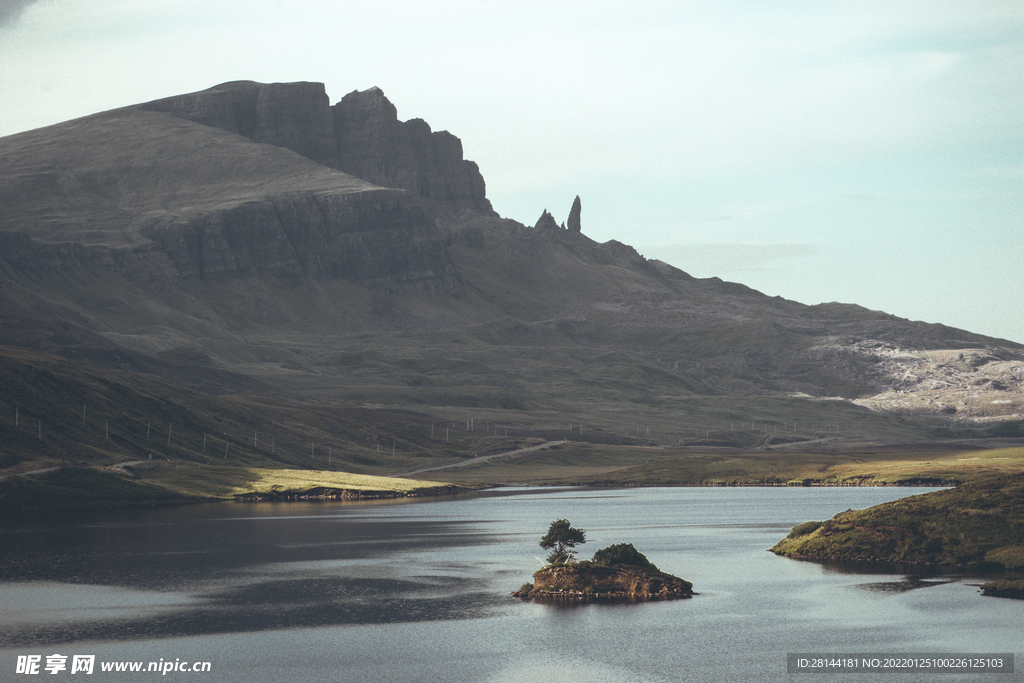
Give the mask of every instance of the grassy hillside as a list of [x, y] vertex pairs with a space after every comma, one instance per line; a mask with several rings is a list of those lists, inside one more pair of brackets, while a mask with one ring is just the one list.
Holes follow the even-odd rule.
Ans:
[[803, 449], [749, 450], [735, 448], [619, 446], [571, 442], [549, 449], [496, 459], [472, 468], [464, 467], [446, 472], [448, 479], [466, 482], [498, 481], [527, 483], [599, 486], [683, 486], [794, 485], [821, 486], [952, 485], [1006, 474], [1024, 472], [1024, 448], [1017, 447], [976, 450], [957, 443], [865, 448], [837, 446], [829, 450], [815, 449], [810, 444]]
[[[851, 445], [871, 436], [876, 440], [909, 441], [923, 433], [922, 427], [840, 402], [801, 402], [790, 399], [703, 400], [690, 403], [686, 413], [645, 407], [628, 416], [582, 404], [570, 413], [502, 409], [484, 405], [451, 409], [443, 416], [379, 407], [308, 403], [250, 396], [218, 396], [187, 389], [144, 373], [96, 369], [86, 364], [37, 351], [0, 346], [0, 380], [7, 389], [0, 398], [0, 476], [58, 467], [106, 467], [126, 463], [170, 463], [174, 466], [138, 469], [134, 482], [159, 484], [168, 490], [203, 496], [233, 495], [240, 486], [258, 491], [256, 472], [290, 470], [377, 475], [416, 471], [459, 462], [473, 466], [433, 473], [430, 478], [475, 483], [577, 483], [595, 485], [693, 485], [807, 483], [955, 483], [995, 473], [1017, 471], [1024, 467], [1024, 449], [969, 449], [961, 445], [910, 447]], [[476, 462], [476, 456], [510, 452], [548, 442], [559, 442], [552, 447]], [[784, 417], [798, 405], [807, 427], [772, 418]], [[755, 415], [757, 422], [714, 420], [721, 415]], [[306, 488], [332, 486], [307, 474]], [[292, 488], [278, 476], [273, 486]], [[223, 468], [240, 468], [230, 477]]]
[[774, 553], [798, 558], [919, 563], [964, 566], [991, 566], [1024, 571], [1024, 474], [1018, 473], [966, 484], [955, 488], [912, 497], [858, 511], [847, 511], [823, 522], [808, 522], [795, 527], [790, 535], [771, 548]]
[[197, 497], [173, 491], [161, 486], [134, 481], [118, 473], [87, 467], [66, 467], [24, 476], [10, 476], [0, 479], [0, 514], [7, 516], [39, 511], [61, 511], [89, 507], [103, 507], [115, 505], [140, 505], [162, 503], [184, 503]]
[[[763, 448], [790, 443], [873, 439], [916, 440], [927, 432], [919, 425], [839, 402], [803, 402], [790, 399], [710, 399], [676, 402], [674, 406], [636, 406], [626, 415], [598, 402], [580, 402], [563, 412], [510, 408], [489, 404], [486, 391], [469, 385], [460, 389], [470, 405], [433, 407], [434, 414], [398, 410], [381, 406], [296, 402], [265, 397], [204, 394], [144, 373], [97, 369], [84, 363], [37, 351], [0, 346], [0, 380], [7, 389], [0, 397], [0, 474], [34, 470], [56, 465], [105, 465], [152, 458], [249, 467], [332, 469], [368, 474], [386, 474], [414, 470], [555, 440], [568, 440], [582, 448], [575, 473], [607, 471], [606, 466], [625, 467], [664, 457], [667, 451], [646, 448], [713, 447]], [[387, 391], [366, 384], [362, 404], [386, 396]], [[802, 421], [795, 425], [783, 419], [799, 408]], [[641, 447], [620, 452], [611, 447]]]
[[308, 404], [244, 396], [215, 396], [193, 391], [142, 373], [104, 370], [42, 352], [0, 346], [0, 382], [6, 389], [0, 397], [0, 476], [58, 466], [107, 466], [124, 462], [155, 459], [241, 467], [303, 469], [385, 474], [455, 461], [497, 448], [541, 441], [536, 437], [517, 435], [500, 437], [422, 414], [382, 409]]

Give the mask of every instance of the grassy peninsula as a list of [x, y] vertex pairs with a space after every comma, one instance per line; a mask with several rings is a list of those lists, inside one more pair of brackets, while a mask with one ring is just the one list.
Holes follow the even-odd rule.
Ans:
[[[776, 554], [797, 558], [819, 560], [874, 561], [939, 565], [1024, 572], [1024, 474], [1015, 474], [964, 484], [955, 488], [911, 497], [857, 511], [845, 511], [824, 522], [811, 521], [798, 525], [771, 549]], [[1021, 580], [999, 582], [1003, 594], [1012, 594], [1015, 585], [1019, 595]]]
[[140, 469], [133, 473], [140, 481], [185, 495], [200, 496], [217, 499], [271, 499], [397, 497], [466, 490], [471, 487], [449, 485], [443, 482], [357, 474], [339, 471], [193, 465], [184, 467]]
[[445, 494], [471, 490], [472, 486], [331, 471], [200, 465], [192, 462], [143, 461], [116, 467], [62, 467], [30, 474], [9, 476], [0, 481], [0, 511], [73, 509], [77, 508], [225, 500], [286, 500], [387, 498]]

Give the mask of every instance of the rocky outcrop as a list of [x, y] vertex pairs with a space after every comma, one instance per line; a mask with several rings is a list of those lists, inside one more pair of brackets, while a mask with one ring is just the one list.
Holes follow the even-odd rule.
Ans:
[[288, 148], [303, 156], [328, 166], [337, 167], [337, 146], [328, 98], [323, 84], [308, 82], [264, 84], [248, 81], [226, 83], [204, 91], [167, 98], [140, 105], [140, 109], [169, 113], [177, 117], [236, 133], [257, 142]]
[[545, 209], [540, 217], [534, 227], [537, 230], [557, 230], [561, 229], [551, 214]]
[[284, 280], [342, 280], [360, 284], [379, 292], [407, 292], [431, 294], [457, 294], [465, 284], [447, 254], [447, 241], [426, 218], [420, 205], [402, 192], [383, 188], [359, 193], [299, 194], [274, 197], [184, 219], [157, 221], [139, 230], [148, 241], [130, 250], [70, 243], [50, 244], [38, 242], [23, 233], [0, 233], [0, 248], [5, 249], [0, 268], [5, 273], [45, 274], [74, 270], [110, 269], [141, 285], [154, 282], [189, 281], [211, 282], [267, 276]]
[[581, 224], [580, 220], [581, 208], [581, 202], [579, 196], [576, 196], [570, 211], [568, 219], [568, 223], [558, 224], [552, 214], [545, 209], [535, 225], [535, 230], [547, 231], [554, 230], [559, 230], [577, 233], [581, 233]]
[[579, 196], [577, 195], [572, 205], [567, 222], [567, 229], [571, 232], [581, 232], [581, 201]]
[[422, 118], [399, 122], [396, 109], [379, 88], [351, 92], [333, 107], [334, 132], [337, 142], [339, 169], [379, 185], [404, 189], [428, 199], [493, 213], [486, 196], [484, 180], [475, 163], [464, 159], [461, 140], [446, 131], [432, 132], [430, 127]]
[[872, 366], [880, 392], [872, 396], [857, 399], [853, 402], [877, 412], [950, 417], [959, 422], [988, 423], [1019, 419], [1024, 412], [1024, 363], [1019, 356], [995, 348], [927, 349], [900, 346], [876, 340], [864, 340], [845, 345], [844, 349], [855, 358], [869, 357], [873, 362]]
[[1006, 579], [987, 582], [981, 584], [982, 594], [986, 596], [1009, 598], [1013, 599], [1024, 600], [1024, 579]]
[[463, 283], [448, 257], [445, 241], [425, 218], [422, 208], [403, 193], [383, 189], [349, 194], [302, 194], [249, 202], [230, 209], [197, 217], [185, 225], [176, 224], [149, 228], [145, 233], [170, 259], [180, 277], [205, 281], [262, 274], [288, 279], [342, 279], [385, 291], [415, 291], [431, 294], [456, 294]]
[[[110, 269], [141, 286], [178, 281], [214, 282], [249, 277], [267, 277], [288, 280], [342, 280], [367, 286], [375, 293], [459, 294], [464, 284], [448, 255], [449, 236], [432, 221], [431, 207], [406, 189], [374, 186], [327, 167], [338, 163], [333, 114], [322, 83], [234, 83], [106, 113], [13, 138], [3, 159], [6, 173], [0, 180], [0, 198], [10, 198], [1, 242], [5, 244], [0, 270], [27, 274]], [[406, 136], [407, 148], [380, 152], [371, 160], [380, 173], [409, 185], [400, 169], [421, 168], [422, 173], [409, 175], [436, 197], [483, 198], [483, 181], [472, 191], [469, 175], [464, 174], [464, 191], [440, 189], [442, 178], [454, 178], [453, 165], [461, 164], [461, 145], [451, 134], [432, 134], [422, 121], [410, 127], [425, 134]], [[390, 104], [380, 95], [385, 115], [363, 117], [365, 123], [388, 120], [400, 127]], [[424, 167], [424, 154], [435, 160], [434, 167]], [[124, 149], [116, 147], [121, 140], [131, 141]]]
[[415, 195], [460, 209], [469, 208], [492, 214], [483, 178], [475, 162], [464, 159], [461, 140], [447, 131], [432, 132], [430, 126], [420, 118], [400, 123], [395, 108], [379, 88], [352, 92], [331, 108], [323, 83], [306, 82], [265, 84], [248, 81], [224, 83], [204, 91], [149, 102], [135, 108], [168, 113], [181, 118], [229, 131], [258, 142], [288, 148], [307, 158], [381, 186], [407, 190]]
[[585, 561], [577, 563], [548, 566], [533, 573], [534, 582], [531, 588], [513, 593], [515, 597], [578, 600], [614, 598], [636, 600], [660, 600], [693, 597], [692, 583], [663, 572], [631, 565], [621, 565], [605, 566]]

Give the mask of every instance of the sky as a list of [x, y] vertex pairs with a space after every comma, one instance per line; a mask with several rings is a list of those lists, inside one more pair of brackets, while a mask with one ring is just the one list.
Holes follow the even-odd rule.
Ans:
[[646, 1], [412, 0], [0, 0], [0, 137], [105, 110], [203, 89], [231, 80], [324, 82], [332, 103], [354, 90], [381, 87], [403, 120], [419, 118], [462, 139], [465, 156], [479, 164], [497, 213], [532, 226], [545, 208], [565, 221], [575, 195], [581, 196], [583, 233], [600, 242], [615, 239], [698, 277], [717, 277], [807, 304], [836, 301], [1024, 343], [1024, 4], [1018, 0], [874, 0], [834, 2], [783, 0]]

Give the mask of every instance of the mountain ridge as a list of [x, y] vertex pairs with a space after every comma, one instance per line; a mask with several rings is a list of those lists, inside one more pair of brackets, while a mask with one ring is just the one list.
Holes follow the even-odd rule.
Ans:
[[[841, 399], [846, 411], [976, 420], [1019, 420], [1024, 408], [1024, 345], [947, 327], [915, 322], [850, 304], [803, 305], [716, 278], [698, 279], [614, 240], [601, 244], [587, 237], [576, 198], [571, 230], [552, 224], [533, 228], [493, 213], [478, 166], [464, 159], [459, 138], [416, 119], [400, 123], [395, 108], [378, 88], [350, 93], [332, 107], [321, 84], [261, 84], [243, 81], [107, 112], [0, 139], [0, 203], [6, 210], [0, 230], [0, 343], [47, 351], [105, 367], [147, 372], [214, 394], [251, 393], [287, 400], [384, 405], [442, 414], [473, 407], [511, 422], [537, 423], [565, 415], [620, 421], [640, 410], [667, 424], [694, 413], [693, 398], [741, 396], [746, 400]], [[917, 359], [929, 353], [987, 360], [955, 371], [938, 362], [920, 368]], [[908, 403], [906, 390], [926, 383], [930, 393]], [[716, 402], [715, 415], [728, 423], [732, 410]], [[924, 374], [931, 373], [952, 387], [945, 392]]]

